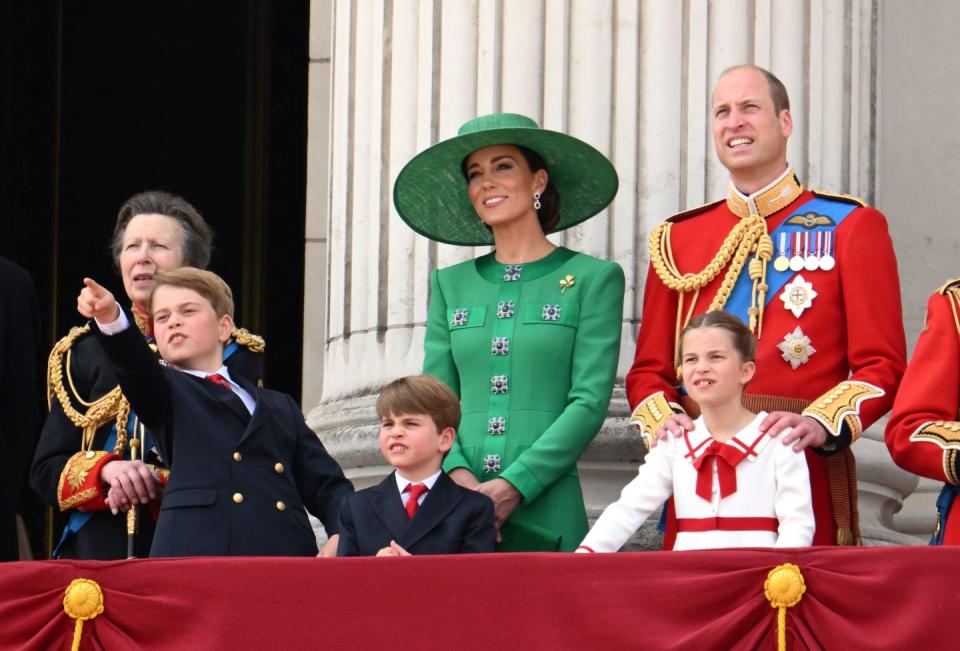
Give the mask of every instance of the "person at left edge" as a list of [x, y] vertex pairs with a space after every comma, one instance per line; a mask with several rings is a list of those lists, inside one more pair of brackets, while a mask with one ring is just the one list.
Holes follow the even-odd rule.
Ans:
[[[134, 541], [134, 554], [142, 558], [149, 553], [159, 501], [166, 462], [158, 456], [149, 432], [145, 430], [118, 386], [117, 379], [99, 343], [88, 326], [75, 328], [55, 345], [50, 355], [47, 375], [49, 413], [40, 436], [31, 471], [31, 485], [44, 501], [70, 515], [53, 557], [104, 560], [123, 559], [127, 554], [126, 518], [112, 512], [104, 501], [110, 486], [122, 488], [129, 503], [144, 503]], [[183, 198], [164, 191], [147, 191], [129, 197], [119, 209], [110, 246], [138, 327], [152, 348], [156, 350], [148, 304], [156, 272], [184, 266], [206, 267], [211, 258], [213, 233], [197, 209]], [[254, 384], [261, 382], [264, 340], [238, 328], [224, 351], [225, 363], [233, 374], [241, 375]], [[137, 460], [131, 460], [131, 443], [138, 440]]]
[[259, 388], [238, 375], [233, 377], [222, 361], [222, 350], [232, 331], [233, 299], [229, 287], [214, 273], [189, 267], [157, 273], [150, 303], [158, 345], [165, 366], [158, 362], [109, 291], [87, 278], [78, 298], [78, 312], [93, 320], [93, 326], [123, 390], [146, 426], [153, 432], [161, 455], [169, 464], [170, 474], [150, 555], [154, 557], [189, 556], [317, 556], [317, 544], [305, 507], [322, 521], [329, 536], [321, 555], [334, 556], [338, 540], [337, 521], [340, 503], [354, 489], [313, 431], [306, 426], [300, 407], [286, 394]]
[[610, 161], [592, 146], [568, 135], [540, 128], [530, 117], [502, 113], [478, 117], [461, 126], [458, 136], [432, 146], [412, 159], [401, 171], [394, 186], [394, 206], [409, 226], [435, 241], [467, 246], [494, 245], [494, 252], [432, 273], [423, 372], [440, 378], [460, 397], [463, 415], [457, 437], [443, 467], [456, 482], [493, 498], [502, 551], [572, 551], [588, 529], [576, 461], [604, 422], [616, 372], [621, 332], [624, 274], [618, 264], [556, 246], [545, 236], [581, 223], [604, 209], [616, 194], [619, 179]]
[[39, 315], [36, 295], [30, 276], [25, 270], [0, 256], [0, 561], [13, 561], [19, 559], [16, 520], [16, 496], [29, 466], [30, 456], [36, 435], [37, 413], [36, 360], [39, 332]]

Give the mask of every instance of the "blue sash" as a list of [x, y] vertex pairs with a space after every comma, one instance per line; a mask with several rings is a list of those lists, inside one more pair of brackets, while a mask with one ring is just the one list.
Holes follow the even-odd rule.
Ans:
[[[798, 232], [817, 232], [800, 224], [788, 224], [792, 217], [809, 213], [814, 213], [828, 217], [833, 221], [832, 225], [816, 225], [818, 231], [831, 232], [851, 213], [859, 206], [854, 204], [824, 197], [817, 196], [796, 208], [770, 235], [774, 245], [774, 255], [778, 255], [777, 247], [781, 233], [786, 233], [788, 242], [792, 244], [794, 234]], [[723, 310], [737, 317], [745, 324], [749, 324], [749, 308], [751, 308], [753, 283], [745, 265]], [[798, 273], [789, 269], [782, 272], [775, 270], [772, 264], [768, 264], [767, 269], [766, 281], [769, 288], [767, 292], [765, 305], [769, 305], [770, 301], [779, 294], [781, 289]], [[833, 250], [834, 256], [836, 251], [836, 238], [833, 237]]]
[[960, 486], [945, 483], [936, 501], [936, 506], [938, 514], [938, 525], [936, 530], [930, 540], [930, 545], [943, 545], [943, 540], [947, 522], [947, 517], [958, 492], [960, 492]]
[[231, 341], [225, 348], [223, 354], [223, 359], [224, 364], [239, 348], [239, 344], [235, 341]]

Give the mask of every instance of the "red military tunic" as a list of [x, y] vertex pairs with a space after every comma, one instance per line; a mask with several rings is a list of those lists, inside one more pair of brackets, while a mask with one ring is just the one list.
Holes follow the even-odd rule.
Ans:
[[[833, 228], [829, 242], [835, 265], [827, 269], [802, 270], [791, 275], [783, 289], [770, 288], [765, 307], [757, 316], [759, 337], [756, 351], [757, 373], [746, 389], [744, 403], [754, 411], [792, 411], [816, 418], [832, 436], [824, 448], [838, 451], [831, 458], [807, 452], [816, 521], [815, 545], [858, 543], [854, 462], [848, 445], [889, 409], [905, 364], [905, 346], [896, 260], [884, 215], [851, 198], [827, 198], [850, 203], [848, 214]], [[834, 221], [814, 213], [794, 217], [800, 207], [819, 195], [804, 189], [790, 168], [777, 181], [747, 198], [731, 187], [727, 200], [672, 217], [670, 229], [658, 244], [656, 230], [651, 237], [651, 264], [647, 275], [642, 317], [634, 363], [626, 379], [627, 397], [634, 411], [632, 419], [646, 438], [672, 413], [694, 405], [680, 395], [674, 356], [676, 336], [690, 317], [720, 307], [714, 302], [729, 271], [737, 262], [736, 254], [717, 260], [719, 250], [740, 244], [734, 228], [749, 217], [760, 231], [773, 232], [784, 220], [812, 233]], [[755, 247], [742, 257], [742, 274], [748, 274], [752, 262], [757, 272], [772, 273], [774, 259], [783, 255], [778, 238], [765, 260], [758, 259]], [[686, 291], [667, 287], [665, 275], [687, 284]], [[789, 236], [787, 258], [800, 253]], [[754, 283], [754, 294], [766, 287], [766, 275]], [[819, 253], [826, 253], [827, 237], [821, 234]], [[801, 293], [800, 301], [790, 302], [785, 294]], [[672, 546], [670, 521], [664, 547]]]
[[[948, 282], [929, 299], [925, 324], [895, 400], [891, 417], [885, 433], [886, 443], [895, 462], [910, 472], [955, 486], [960, 483], [960, 357], [960, 279]], [[941, 512], [938, 527], [943, 527], [943, 544], [960, 544], [960, 515], [956, 514], [960, 500], [954, 500], [944, 519]]]

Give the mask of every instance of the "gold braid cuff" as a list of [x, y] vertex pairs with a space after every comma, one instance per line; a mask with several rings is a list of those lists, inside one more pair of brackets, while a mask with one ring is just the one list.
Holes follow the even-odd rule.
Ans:
[[658, 427], [672, 415], [678, 413], [685, 413], [680, 404], [668, 402], [663, 391], [652, 394], [641, 402], [633, 412], [629, 422], [639, 430], [648, 449]]
[[943, 461], [945, 474], [950, 484], [960, 484], [960, 472], [958, 472], [958, 450], [953, 449], [945, 451]]
[[960, 421], [930, 421], [920, 425], [910, 437], [910, 442], [930, 442], [940, 447], [943, 451], [943, 462], [944, 472], [949, 482], [953, 484], [960, 484], [960, 476], [958, 476], [957, 455], [960, 450]]
[[[122, 456], [126, 443], [126, 426], [130, 411], [130, 404], [123, 395], [119, 386], [93, 402], [87, 402], [80, 396], [74, 385], [70, 369], [73, 343], [80, 337], [90, 332], [90, 325], [79, 328], [72, 328], [70, 333], [55, 344], [48, 359], [47, 380], [47, 392], [48, 408], [52, 406], [52, 400], [55, 396], [69, 421], [82, 430], [81, 451], [91, 451], [96, 430], [112, 420], [116, 420], [117, 432], [117, 440], [114, 450], [117, 454]], [[88, 408], [84, 414], [73, 406], [70, 392], [81, 406]], [[69, 393], [64, 381], [71, 387]]]
[[92, 469], [109, 453], [105, 451], [91, 451], [85, 452], [81, 451], [73, 455], [68, 459], [60, 476], [57, 489], [58, 501], [61, 511], [67, 511], [97, 496], [100, 490], [97, 485], [75, 493], [66, 498], [62, 498], [65, 482], [73, 492], [84, 485]]
[[234, 328], [231, 336], [238, 344], [247, 348], [254, 353], [263, 353], [265, 350], [265, 340], [261, 336], [253, 334], [243, 328]]
[[851, 442], [856, 441], [862, 431], [862, 424], [859, 414], [860, 404], [866, 400], [881, 397], [886, 394], [883, 390], [868, 383], [856, 381], [844, 381], [815, 400], [803, 411], [803, 415], [812, 417], [823, 425], [832, 436], [839, 436], [844, 424], [849, 427], [851, 434]]

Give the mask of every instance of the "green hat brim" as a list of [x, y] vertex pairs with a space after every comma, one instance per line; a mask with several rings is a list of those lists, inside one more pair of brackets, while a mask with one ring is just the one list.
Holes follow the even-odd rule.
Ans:
[[537, 128], [518, 127], [486, 130], [457, 136], [430, 147], [411, 159], [396, 177], [393, 194], [394, 204], [401, 218], [415, 231], [435, 241], [451, 244], [475, 246], [493, 244], [493, 235], [480, 221], [468, 197], [466, 180], [461, 169], [462, 162], [469, 154], [483, 147], [506, 144], [525, 147], [537, 153], [546, 163], [550, 181], [560, 196], [560, 214], [558, 222], [551, 232], [561, 231], [580, 223], [599, 213], [613, 200], [618, 188], [618, 177], [614, 167], [604, 155], [589, 144], [563, 133]]

